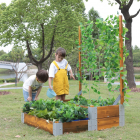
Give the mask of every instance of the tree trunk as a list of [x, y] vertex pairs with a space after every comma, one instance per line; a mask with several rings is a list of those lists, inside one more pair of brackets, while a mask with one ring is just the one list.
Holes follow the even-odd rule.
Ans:
[[127, 48], [128, 51], [129, 49], [129, 55], [126, 59], [126, 65], [127, 75], [128, 87], [131, 88], [135, 88], [136, 86], [134, 79], [134, 74], [133, 61], [132, 46], [131, 45], [132, 39], [131, 35], [132, 23], [132, 19], [131, 19], [127, 21], [126, 22], [126, 28], [128, 28], [128, 32], [126, 34], [126, 38], [130, 39], [129, 40], [125, 40], [125, 44]]
[[17, 87], [18, 79], [18, 73], [16, 71], [16, 79], [15, 84]]
[[42, 63], [39, 63], [38, 65], [37, 63], [38, 71], [42, 69]]
[[93, 73], [91, 71], [90, 76], [90, 80], [93, 80]]

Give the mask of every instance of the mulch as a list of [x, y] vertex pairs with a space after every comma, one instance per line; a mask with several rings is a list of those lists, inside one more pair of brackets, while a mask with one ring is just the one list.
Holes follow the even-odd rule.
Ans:
[[0, 91], [0, 95], [6, 95], [11, 93], [8, 91]]

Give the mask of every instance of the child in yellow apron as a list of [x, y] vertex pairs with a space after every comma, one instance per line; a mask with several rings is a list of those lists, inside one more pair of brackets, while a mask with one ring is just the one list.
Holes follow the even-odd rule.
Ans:
[[[72, 70], [66, 59], [64, 59], [66, 54], [66, 52], [64, 48], [58, 48], [55, 54], [55, 61], [52, 62], [49, 69], [49, 88], [54, 90], [56, 94], [57, 94], [56, 99], [65, 100], [65, 95], [68, 95], [69, 93], [69, 85], [68, 80], [67, 71], [70, 71], [70, 77], [74, 79], [75, 81], [75, 79], [73, 75]], [[53, 79], [53, 87], [52, 89], [51, 82]]]

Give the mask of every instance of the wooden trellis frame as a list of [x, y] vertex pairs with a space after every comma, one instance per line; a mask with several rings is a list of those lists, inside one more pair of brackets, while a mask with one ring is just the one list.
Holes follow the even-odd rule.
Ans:
[[[119, 15], [119, 40], [120, 54], [121, 59], [120, 60], [120, 67], [123, 67], [123, 39], [122, 35], [123, 31], [122, 19], [122, 15]], [[120, 73], [120, 99], [121, 97], [120, 103], [123, 104], [124, 102], [124, 95], [123, 88], [124, 88], [122, 76], [123, 76], [121, 73], [122, 72], [124, 71], [122, 69]], [[80, 46], [79, 48], [79, 68], [80, 78], [82, 78], [81, 69], [81, 52]], [[79, 28], [79, 46], [81, 45], [81, 34], [80, 25]], [[79, 91], [83, 90], [82, 89], [82, 85], [80, 80], [79, 82]]]

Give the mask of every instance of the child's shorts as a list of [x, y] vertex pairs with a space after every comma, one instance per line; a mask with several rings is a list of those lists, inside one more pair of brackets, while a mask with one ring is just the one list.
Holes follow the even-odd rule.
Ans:
[[[25, 100], [27, 102], [28, 101], [27, 98], [29, 97], [29, 93], [23, 89], [24, 102]], [[36, 94], [37, 93], [32, 93], [32, 100], [34, 101]]]

